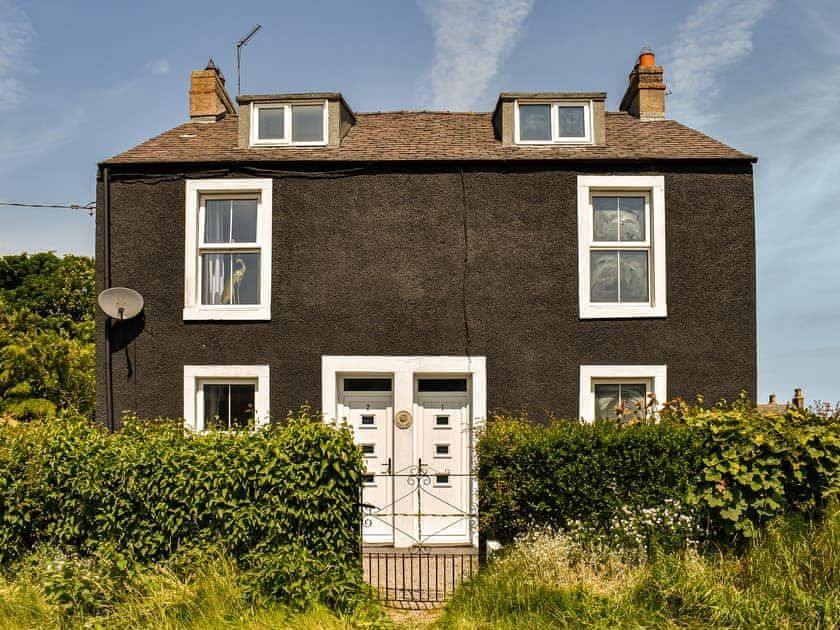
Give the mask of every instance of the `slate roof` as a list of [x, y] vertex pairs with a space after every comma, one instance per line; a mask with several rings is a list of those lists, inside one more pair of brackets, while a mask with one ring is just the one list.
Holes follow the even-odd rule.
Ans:
[[360, 161], [365, 162], [475, 160], [531, 160], [554, 159], [597, 160], [699, 159], [756, 160], [752, 157], [673, 120], [641, 121], [624, 112], [606, 112], [606, 144], [602, 146], [587, 145], [505, 146], [495, 137], [491, 113], [458, 113], [454, 112], [400, 111], [356, 114], [356, 123], [342, 141], [340, 147], [267, 147], [241, 148], [237, 147], [238, 117], [233, 114], [212, 123], [189, 122], [163, 133], [102, 163], [105, 164], [277, 161]]

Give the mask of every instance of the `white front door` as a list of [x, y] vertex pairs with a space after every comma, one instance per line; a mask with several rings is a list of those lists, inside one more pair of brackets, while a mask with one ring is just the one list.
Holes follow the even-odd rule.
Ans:
[[367, 510], [362, 529], [364, 543], [392, 545], [401, 548], [423, 545], [446, 545], [477, 544], [477, 487], [471, 473], [474, 430], [480, 427], [486, 414], [486, 359], [482, 357], [424, 356], [324, 356], [322, 360], [322, 403], [327, 423], [346, 421], [352, 426], [355, 440], [364, 453], [366, 470], [362, 493], [363, 502], [375, 507]]
[[364, 543], [393, 544], [394, 540], [393, 479], [390, 474], [393, 464], [393, 408], [392, 379], [388, 377], [341, 377], [339, 385], [343, 393], [339, 409], [339, 416], [345, 418], [352, 427], [356, 442], [362, 450], [366, 470], [363, 480], [362, 502], [368, 505], [364, 526]]
[[471, 537], [470, 519], [471, 473], [470, 454], [472, 431], [468, 388], [469, 380], [463, 377], [447, 378], [429, 378], [419, 377], [416, 383], [415, 395], [417, 426], [417, 452], [428, 477], [421, 482], [417, 502], [416, 537], [421, 544], [469, 544]]

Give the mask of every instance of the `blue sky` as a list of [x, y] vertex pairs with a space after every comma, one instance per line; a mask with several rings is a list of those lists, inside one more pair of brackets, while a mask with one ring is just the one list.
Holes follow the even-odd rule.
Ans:
[[[757, 167], [759, 394], [762, 399], [771, 391], [788, 400], [794, 386], [804, 386], [807, 399], [840, 400], [840, 35], [840, 4], [834, 0], [708, 0], [696, 2], [603, 0], [589, 3], [540, 0], [394, 0], [296, 3], [251, 0], [247, 3], [217, 2], [40, 1], [0, 0], [0, 201], [85, 203], [93, 200], [96, 163], [188, 119], [188, 75], [212, 57], [227, 75], [230, 92], [235, 92], [234, 43], [258, 22], [264, 28], [243, 51], [242, 93], [340, 90], [356, 111], [411, 109], [490, 110], [500, 90], [608, 91], [608, 108], [615, 111], [640, 46], [652, 45], [665, 69], [668, 115], [761, 158]], [[85, 212], [73, 210], [17, 209], [0, 205], [0, 254], [49, 250], [93, 255], [95, 222]]]

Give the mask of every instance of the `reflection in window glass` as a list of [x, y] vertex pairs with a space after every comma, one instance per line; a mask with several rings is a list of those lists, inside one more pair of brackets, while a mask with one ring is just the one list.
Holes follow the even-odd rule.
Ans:
[[619, 240], [624, 242], [641, 241], [646, 240], [645, 235], [645, 197], [633, 197], [623, 196], [617, 198], [619, 209], [619, 219], [620, 223]]
[[649, 302], [648, 251], [623, 251], [619, 253], [620, 259], [620, 289], [619, 302]]
[[595, 302], [619, 302], [618, 285], [618, 251], [591, 251], [590, 262], [590, 301]]
[[606, 197], [593, 197], [593, 240], [598, 241], [631, 242], [645, 241], [645, 198], [624, 196]]
[[260, 140], [280, 139], [284, 139], [284, 124], [285, 112], [283, 107], [262, 107], [258, 109], [258, 136]]
[[595, 241], [617, 241], [619, 236], [618, 207], [618, 197], [593, 197], [593, 237]]
[[649, 287], [648, 254], [646, 250], [639, 251], [629, 250], [592, 250], [590, 257], [590, 301], [595, 302], [649, 302]]
[[292, 142], [322, 142], [324, 137], [323, 134], [323, 106], [317, 105], [301, 105], [292, 107]]
[[558, 119], [559, 131], [558, 136], [561, 138], [581, 138], [585, 137], [584, 107], [580, 106], [558, 106]]
[[523, 141], [552, 141], [551, 125], [550, 105], [546, 104], [538, 104], [524, 105], [519, 105], [519, 139]]
[[594, 385], [595, 397], [595, 415], [596, 419], [614, 418], [620, 415], [627, 417], [644, 417], [648, 386], [644, 383], [632, 383], [610, 384], [600, 383]]
[[230, 430], [247, 428], [254, 418], [255, 384], [215, 384], [205, 383], [203, 387], [204, 407], [204, 428], [209, 429]]
[[260, 253], [205, 253], [201, 255], [202, 274], [201, 299], [201, 304], [258, 304], [260, 295]]

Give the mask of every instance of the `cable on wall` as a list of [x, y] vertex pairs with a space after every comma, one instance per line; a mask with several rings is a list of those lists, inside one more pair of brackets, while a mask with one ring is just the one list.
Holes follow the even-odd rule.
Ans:
[[468, 361], [471, 359], [470, 350], [470, 334], [468, 318], [467, 288], [468, 270], [468, 248], [469, 244], [468, 235], [468, 200], [464, 174], [463, 169], [459, 169], [462, 199], [462, 206], [463, 210], [462, 219], [463, 230], [464, 252], [462, 280], [462, 307], [465, 341], [465, 351]]

